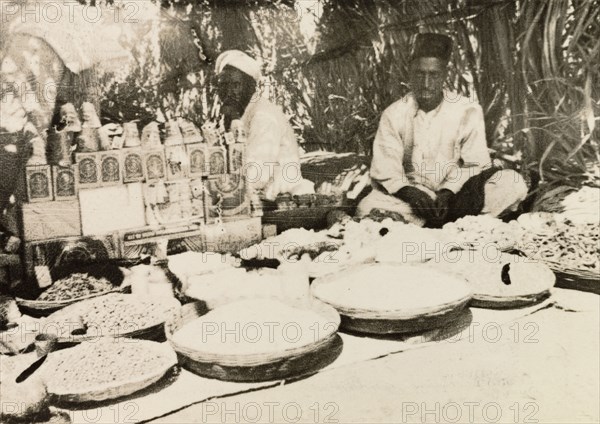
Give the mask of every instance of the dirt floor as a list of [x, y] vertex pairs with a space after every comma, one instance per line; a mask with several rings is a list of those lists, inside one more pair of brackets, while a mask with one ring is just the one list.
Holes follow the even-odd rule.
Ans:
[[321, 373], [306, 379], [274, 388], [213, 400], [192, 406], [155, 421], [168, 424], [233, 422], [288, 423], [409, 423], [419, 422], [584, 423], [600, 422], [600, 356], [600, 296], [575, 292], [573, 310], [546, 309], [504, 326], [491, 326], [484, 330], [475, 323], [469, 329], [469, 338], [455, 343], [443, 343]]

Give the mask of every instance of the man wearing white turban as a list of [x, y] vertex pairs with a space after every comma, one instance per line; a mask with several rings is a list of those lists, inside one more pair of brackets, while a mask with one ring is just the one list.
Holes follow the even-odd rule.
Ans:
[[260, 64], [254, 59], [239, 50], [224, 51], [217, 59], [215, 69], [218, 76], [218, 93], [222, 103], [221, 110], [225, 118], [225, 126], [228, 131], [233, 120], [240, 119], [247, 134], [246, 154], [247, 160], [246, 173], [250, 186], [255, 190], [263, 190], [265, 199], [272, 200], [280, 193], [302, 194], [314, 192], [314, 185], [309, 181], [302, 178], [300, 168], [300, 158], [299, 147], [293, 130], [281, 108], [261, 97], [256, 87], [261, 79]]

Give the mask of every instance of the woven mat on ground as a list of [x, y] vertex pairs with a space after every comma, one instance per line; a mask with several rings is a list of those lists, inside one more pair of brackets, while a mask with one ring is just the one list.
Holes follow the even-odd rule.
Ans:
[[[344, 334], [340, 334], [343, 345], [342, 352], [333, 363], [318, 372], [323, 372], [356, 363], [366, 361], [417, 348], [424, 348], [440, 343], [455, 343], [469, 338], [473, 328], [477, 327], [477, 332], [484, 328], [489, 328], [489, 337], [494, 337], [494, 332], [501, 326], [506, 326], [518, 319], [535, 313], [540, 310], [552, 307], [571, 312], [598, 310], [598, 299], [596, 295], [555, 288], [552, 297], [543, 302], [527, 308], [508, 310], [491, 310], [472, 308], [460, 319], [454, 327], [409, 337], [385, 338], [375, 338]], [[225, 396], [277, 386], [287, 382], [281, 381], [261, 383], [235, 383], [203, 378], [183, 370], [170, 383], [156, 386], [146, 391], [115, 403], [89, 409], [75, 410], [68, 410], [74, 424], [89, 423], [92, 416], [95, 423], [109, 423], [122, 422], [135, 423], [144, 422], [173, 413], [190, 405]]]

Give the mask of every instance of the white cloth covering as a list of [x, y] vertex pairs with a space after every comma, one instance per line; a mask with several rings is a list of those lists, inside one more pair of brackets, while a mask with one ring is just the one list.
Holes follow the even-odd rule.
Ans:
[[231, 66], [245, 73], [250, 76], [258, 82], [261, 78], [261, 74], [260, 63], [242, 51], [236, 50], [229, 50], [220, 54], [217, 58], [215, 68], [217, 75], [220, 74], [227, 65]]

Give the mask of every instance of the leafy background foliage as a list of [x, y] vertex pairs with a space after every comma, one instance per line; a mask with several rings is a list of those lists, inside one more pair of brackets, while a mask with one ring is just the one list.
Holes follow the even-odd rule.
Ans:
[[[135, 48], [136, 66], [120, 77], [106, 76], [101, 77], [102, 115], [107, 120], [138, 120], [143, 124], [151, 120], [180, 116], [188, 118], [200, 125], [205, 121], [218, 119], [219, 107], [214, 91], [214, 61], [222, 50], [234, 48], [244, 50], [262, 61], [267, 95], [285, 109], [305, 150], [326, 150], [369, 154], [381, 113], [387, 106], [407, 92], [407, 63], [411, 38], [419, 31], [436, 31], [452, 35], [455, 41], [451, 71], [447, 83], [448, 87], [481, 103], [484, 109], [489, 146], [548, 188], [558, 185], [599, 184], [600, 84], [600, 0], [210, 0], [160, 0], [161, 11], [156, 23]], [[88, 3], [119, 3], [127, 0], [87, 0]], [[307, 23], [315, 27], [314, 33], [308, 37], [304, 30]]]

